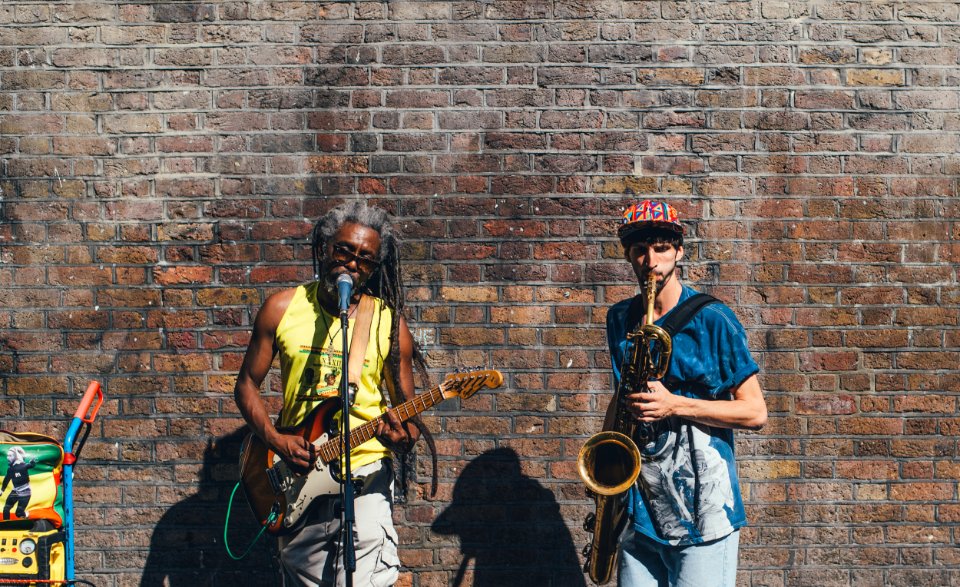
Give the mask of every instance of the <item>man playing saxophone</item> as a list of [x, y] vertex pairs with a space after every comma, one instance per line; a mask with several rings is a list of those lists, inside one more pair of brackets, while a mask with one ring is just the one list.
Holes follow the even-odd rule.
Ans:
[[[745, 333], [731, 309], [713, 299], [671, 333], [672, 353], [664, 379], [640, 382], [635, 391], [623, 395], [623, 406], [637, 421], [635, 439], [642, 455], [640, 477], [626, 495], [626, 507], [630, 519], [620, 541], [618, 584], [622, 586], [735, 586], [739, 530], [746, 522], [734, 457], [734, 428], [757, 430], [766, 424], [767, 410], [757, 375], [759, 369], [748, 348]], [[698, 292], [680, 283], [678, 265], [683, 257], [683, 228], [673, 207], [664, 202], [646, 200], [632, 205], [625, 211], [618, 233], [625, 256], [644, 290], [655, 283], [652, 324], [667, 324], [670, 312]], [[607, 318], [607, 335], [616, 383], [619, 387], [621, 370], [634, 339], [627, 334], [636, 324], [647, 322], [647, 305], [628, 299], [611, 306]], [[616, 412], [613, 401], [607, 413], [608, 423]], [[646, 301], [646, 291], [637, 297]]]

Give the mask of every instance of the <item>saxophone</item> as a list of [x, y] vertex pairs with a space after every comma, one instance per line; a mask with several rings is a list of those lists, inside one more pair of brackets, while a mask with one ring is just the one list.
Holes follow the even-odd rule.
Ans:
[[[625, 405], [625, 396], [646, 388], [646, 382], [662, 378], [668, 369], [672, 348], [671, 338], [665, 330], [653, 324], [653, 313], [656, 294], [656, 274], [651, 270], [648, 275], [645, 292], [647, 309], [643, 324], [627, 335], [627, 340], [633, 342], [632, 352], [624, 357], [619, 385], [612, 401], [616, 402], [614, 417], [611, 425], [588, 439], [579, 452], [578, 459], [579, 474], [595, 502], [595, 512], [586, 517], [584, 528], [593, 534], [591, 544], [585, 549], [586, 559], [585, 569], [596, 584], [601, 585], [609, 582], [617, 558], [619, 538], [627, 521], [626, 512], [622, 496], [636, 481], [640, 473], [641, 459], [640, 451], [634, 439], [638, 431], [638, 424]], [[641, 436], [647, 436], [648, 430], [641, 430]]]

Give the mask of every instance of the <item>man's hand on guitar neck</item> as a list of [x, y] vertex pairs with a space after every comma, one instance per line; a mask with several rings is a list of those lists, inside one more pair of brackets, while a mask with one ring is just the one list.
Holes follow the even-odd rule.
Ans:
[[393, 410], [388, 409], [382, 416], [376, 431], [376, 438], [387, 448], [395, 453], [402, 454], [410, 451], [419, 437], [419, 431], [412, 421], [402, 422]]
[[268, 444], [276, 454], [289, 464], [302, 469], [309, 469], [317, 457], [314, 446], [307, 440], [301, 436], [284, 434], [279, 432], [274, 432], [268, 440]]

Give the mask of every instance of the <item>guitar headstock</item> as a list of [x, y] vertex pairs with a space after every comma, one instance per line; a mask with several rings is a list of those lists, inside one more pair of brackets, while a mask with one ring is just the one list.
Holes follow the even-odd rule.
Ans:
[[465, 400], [484, 388], [496, 388], [503, 384], [503, 375], [497, 370], [477, 370], [451, 373], [447, 375], [440, 387], [445, 399], [459, 396]]

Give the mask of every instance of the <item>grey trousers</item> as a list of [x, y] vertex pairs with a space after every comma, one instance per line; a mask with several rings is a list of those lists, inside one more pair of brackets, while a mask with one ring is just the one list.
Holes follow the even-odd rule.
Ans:
[[[353, 575], [353, 584], [357, 587], [391, 587], [399, 577], [398, 537], [392, 521], [393, 472], [390, 460], [385, 459], [356, 469], [353, 473], [357, 477], [365, 477], [362, 493], [355, 498], [355, 536], [357, 569]], [[324, 498], [313, 505], [302, 528], [292, 534], [279, 537], [279, 549], [285, 587], [331, 587], [345, 585], [346, 580], [341, 543], [341, 526], [339, 498]]]

